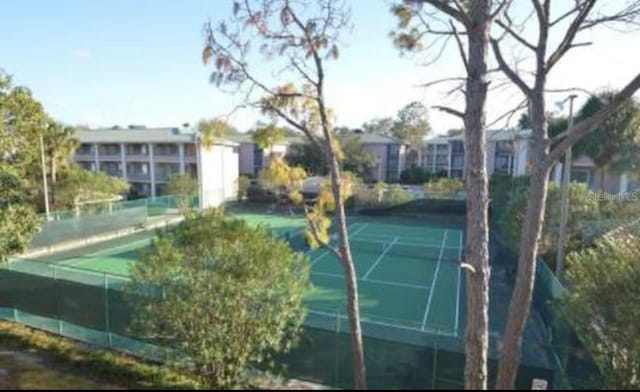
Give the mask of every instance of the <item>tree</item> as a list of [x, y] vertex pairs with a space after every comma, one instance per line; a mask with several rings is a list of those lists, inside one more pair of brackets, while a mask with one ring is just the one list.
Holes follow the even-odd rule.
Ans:
[[378, 164], [378, 158], [375, 153], [364, 147], [358, 135], [351, 133], [353, 134], [341, 135], [339, 137], [339, 142], [344, 157], [342, 161], [342, 169], [353, 173], [362, 178], [369, 178], [372, 170], [376, 168]]
[[203, 119], [198, 124], [198, 129], [203, 145], [207, 148], [211, 148], [213, 145], [216, 139], [221, 139], [228, 135], [239, 133], [235, 129], [224, 120], [219, 118], [207, 120]]
[[266, 149], [270, 151], [270, 156], [272, 153], [273, 146], [284, 141], [286, 136], [284, 129], [278, 127], [274, 124], [270, 124], [263, 126], [256, 129], [252, 136], [253, 141], [262, 149]]
[[424, 138], [430, 133], [431, 129], [428, 120], [428, 112], [426, 107], [420, 102], [415, 101], [408, 104], [398, 112], [397, 121], [395, 121], [391, 130], [392, 135], [408, 144], [409, 150], [412, 154], [414, 158], [413, 164], [416, 166], [421, 166], [421, 157]]
[[[608, 167], [624, 167], [630, 158], [625, 152], [630, 151], [623, 146], [636, 145], [640, 144], [640, 105], [631, 98], [612, 114], [605, 119], [579, 142], [575, 146], [575, 151], [577, 155], [585, 154], [591, 158], [600, 172], [600, 187], [604, 192], [605, 176]], [[576, 117], [578, 121], [588, 118], [599, 110], [615, 96], [615, 92], [607, 91], [590, 98], [583, 106]]]
[[295, 204], [299, 204], [303, 201], [303, 197], [301, 193], [303, 182], [306, 177], [306, 172], [301, 166], [293, 167], [287, 164], [283, 157], [275, 156], [270, 159], [265, 168], [260, 171], [258, 178], [258, 182], [262, 189], [268, 190], [275, 194], [277, 202], [285, 200]]
[[612, 235], [607, 235], [597, 241], [594, 246], [577, 253], [573, 253], [568, 256], [568, 268], [566, 276], [572, 289], [565, 293], [562, 303], [563, 314], [568, 317], [578, 336], [592, 356], [600, 369], [607, 387], [615, 389], [640, 389], [640, 334], [637, 327], [638, 313], [637, 303], [640, 299], [640, 287], [637, 283], [640, 278], [640, 266], [637, 262], [640, 258], [640, 229], [636, 224]]
[[[401, 4], [394, 6], [392, 10], [399, 20], [399, 32], [393, 35], [394, 44], [404, 50], [415, 51], [422, 49], [422, 40], [429, 36], [436, 41], [443, 39], [443, 49], [450, 38], [454, 39], [466, 73], [465, 77], [448, 78], [442, 81], [456, 81], [465, 85], [458, 88], [465, 94], [465, 111], [441, 106], [436, 107], [462, 119], [464, 123], [464, 137], [465, 141], [464, 164], [467, 215], [466, 222], [467, 235], [464, 250], [464, 266], [466, 266], [467, 294], [465, 337], [465, 389], [484, 389], [487, 385], [489, 277], [488, 240], [488, 183], [485, 144], [486, 135], [485, 110], [488, 86], [488, 52], [489, 32], [494, 18], [508, 2], [495, 2], [488, 0], [464, 2], [441, 0], [408, 0]], [[433, 42], [426, 47], [433, 47]], [[466, 41], [466, 52], [463, 42]]]
[[[217, 85], [232, 85], [245, 96], [245, 104], [259, 109], [265, 114], [278, 119], [304, 134], [316, 147], [324, 152], [327, 158], [331, 182], [331, 189], [335, 202], [335, 216], [339, 241], [337, 248], [323, 241], [318, 241], [340, 260], [344, 269], [347, 295], [347, 310], [352, 346], [355, 388], [366, 388], [364, 357], [358, 302], [357, 279], [349, 245], [343, 192], [344, 186], [340, 168], [340, 154], [333, 130], [333, 113], [328, 106], [325, 95], [326, 61], [339, 57], [339, 34], [348, 23], [349, 14], [340, 0], [311, 1], [265, 0], [234, 2], [233, 16], [230, 21], [222, 21], [214, 26], [210, 23], [205, 26], [206, 40], [203, 55], [204, 61], [212, 63], [215, 67], [209, 80]], [[254, 53], [251, 48], [259, 48], [265, 60], [276, 58], [280, 61], [273, 62], [280, 80], [291, 80], [287, 83], [272, 85], [272, 79], [265, 79], [258, 76], [265, 68], [266, 62], [257, 63], [248, 55]], [[314, 220], [308, 220], [317, 235], [319, 229], [313, 225]]]
[[42, 167], [40, 161], [40, 137], [44, 135], [50, 121], [41, 104], [35, 99], [27, 88], [19, 86], [13, 86], [11, 78], [0, 70], [0, 155], [5, 163], [11, 165], [18, 177], [26, 181], [25, 185], [33, 196], [35, 194], [34, 189], [39, 189], [42, 179]]
[[65, 208], [78, 208], [81, 204], [89, 202], [106, 201], [117, 200], [130, 189], [127, 181], [121, 178], [112, 176], [100, 171], [96, 172], [88, 171], [76, 165], [72, 165], [69, 170], [63, 174], [57, 184], [56, 190], [59, 205]]
[[141, 253], [139, 261], [132, 268], [130, 289], [133, 293], [150, 292], [150, 287], [161, 291], [161, 299], [150, 295], [137, 295], [137, 324], [144, 332], [166, 339], [178, 349], [180, 355], [172, 356], [177, 364], [185, 355], [189, 360], [195, 373], [206, 385], [225, 389], [246, 386], [246, 370], [249, 365], [267, 363], [273, 355], [287, 351], [295, 344], [304, 316], [303, 295], [308, 285], [308, 263], [303, 254], [292, 251], [288, 244], [274, 236], [266, 226], [252, 227], [240, 219], [226, 218], [219, 210], [209, 209], [198, 215], [191, 215], [174, 228], [154, 239], [150, 248]]
[[328, 174], [328, 164], [326, 155], [323, 151], [313, 144], [309, 142], [297, 143], [290, 146], [285, 157], [286, 161], [293, 166], [299, 166], [305, 169], [305, 170], [309, 175], [324, 176]]
[[[568, 226], [565, 246], [567, 253], [580, 250], [589, 244], [592, 239], [592, 233], [600, 218], [598, 201], [584, 184], [572, 182], [569, 188], [569, 214], [571, 218]], [[554, 256], [558, 246], [558, 235], [560, 220], [560, 188], [554, 184], [550, 184], [548, 194], [548, 200], [545, 207], [545, 213], [544, 224], [539, 241], [539, 253], [548, 261], [555, 260]], [[523, 187], [507, 200], [504, 208], [505, 212], [498, 222], [498, 228], [503, 237], [510, 246], [516, 249], [521, 235], [528, 197], [527, 189]]]
[[197, 180], [187, 174], [174, 174], [167, 178], [167, 182], [166, 186], [169, 194], [177, 196], [177, 200], [178, 208], [183, 212], [187, 210], [190, 206], [193, 195], [198, 195], [199, 189], [199, 185]]
[[39, 229], [40, 222], [35, 212], [28, 201], [28, 194], [24, 180], [21, 180], [14, 168], [4, 163], [0, 163], [0, 263], [6, 262], [11, 255], [22, 253], [26, 249], [30, 242], [32, 237]]
[[238, 200], [242, 201], [246, 199], [249, 187], [250, 187], [251, 182], [248, 176], [244, 175], [241, 175], [237, 178], [237, 182]]
[[79, 143], [74, 137], [75, 128], [64, 126], [52, 120], [50, 120], [44, 134], [43, 139], [45, 147], [45, 154], [49, 162], [52, 205], [57, 206], [55, 190], [60, 170], [68, 170], [71, 164], [71, 156], [75, 151]]
[[[496, 385], [499, 389], [513, 388], [520, 361], [522, 335], [530, 307], [534, 285], [538, 242], [542, 229], [550, 170], [569, 148], [586, 136], [594, 127], [612, 114], [640, 88], [640, 73], [635, 77], [603, 107], [587, 119], [575, 123], [572, 128], [551, 137], [548, 131], [545, 94], [549, 75], [569, 50], [585, 45], [575, 41], [579, 33], [605, 24], [637, 22], [640, 12], [640, 2], [631, 2], [622, 6], [603, 5], [600, 9], [595, 8], [596, 0], [578, 0], [572, 3], [554, 2], [555, 8], [551, 9], [551, 0], [532, 0], [532, 13], [536, 19], [535, 29], [521, 31], [522, 22], [518, 23], [509, 12], [509, 7], [503, 8], [495, 23], [501, 30], [497, 37], [491, 39], [491, 46], [499, 69], [523, 94], [528, 104], [528, 115], [532, 131], [531, 170], [529, 188], [529, 198], [519, 246], [518, 268], [502, 342], [501, 353]], [[532, 55], [532, 70], [525, 73], [518, 72], [522, 65], [517, 68], [509, 64], [503, 56], [502, 45], [508, 45], [510, 49], [513, 43]], [[561, 28], [560, 34], [551, 38], [551, 32]]]
[[365, 133], [371, 133], [390, 136], [393, 128], [395, 124], [395, 120], [390, 117], [385, 117], [368, 121], [362, 125], [362, 127]]

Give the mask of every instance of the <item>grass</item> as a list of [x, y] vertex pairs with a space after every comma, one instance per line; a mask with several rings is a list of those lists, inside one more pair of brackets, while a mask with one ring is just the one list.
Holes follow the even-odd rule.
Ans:
[[[67, 388], [77, 387], [94, 388], [104, 385], [126, 388], [145, 389], [194, 389], [200, 386], [193, 376], [168, 366], [148, 362], [123, 354], [97, 348], [7, 321], [0, 321], [0, 348], [16, 350], [30, 351], [46, 359], [47, 369], [35, 371], [29, 368], [15, 368], [20, 375], [14, 382], [21, 388], [29, 389], [42, 387], [55, 388], [59, 386]], [[0, 368], [5, 364], [0, 362]]]

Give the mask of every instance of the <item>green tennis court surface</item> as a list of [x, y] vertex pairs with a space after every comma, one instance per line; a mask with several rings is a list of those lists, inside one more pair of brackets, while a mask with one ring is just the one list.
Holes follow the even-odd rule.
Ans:
[[125, 236], [110, 240], [93, 244], [67, 251], [58, 252], [54, 254], [40, 257], [39, 260], [51, 263], [55, 263], [56, 266], [67, 266], [77, 269], [100, 273], [105, 273], [115, 275], [128, 276], [131, 265], [137, 261], [139, 250], [148, 246], [155, 234], [154, 230]]
[[[463, 236], [461, 228], [444, 228], [422, 224], [387, 223], [384, 217], [352, 223], [349, 227], [350, 243], [358, 281], [360, 312], [363, 320], [387, 326], [420, 331], [435, 332], [442, 335], [457, 336], [460, 330], [461, 272], [459, 266]], [[328, 316], [345, 313], [345, 283], [342, 265], [334, 255], [325, 249], [317, 249], [309, 252], [311, 267], [311, 278], [314, 288], [306, 299], [311, 312]]]
[[[461, 227], [443, 226], [399, 218], [381, 217], [376, 218], [350, 217], [349, 222], [350, 243], [358, 280], [361, 315], [363, 320], [383, 325], [419, 331], [436, 332], [441, 335], [458, 336], [460, 329], [461, 293], [462, 278], [459, 266], [463, 236]], [[149, 245], [155, 232], [151, 231], [123, 237], [44, 257], [44, 261], [92, 272], [128, 276], [131, 265], [136, 262], [139, 250]], [[324, 248], [307, 251], [311, 265], [311, 280], [314, 288], [308, 293], [306, 302], [311, 313], [333, 317], [337, 314], [345, 315], [345, 283], [342, 265], [334, 255]], [[305, 221], [302, 217], [262, 213], [243, 213], [234, 215], [248, 221], [250, 225], [266, 224], [282, 237], [300, 244]]]

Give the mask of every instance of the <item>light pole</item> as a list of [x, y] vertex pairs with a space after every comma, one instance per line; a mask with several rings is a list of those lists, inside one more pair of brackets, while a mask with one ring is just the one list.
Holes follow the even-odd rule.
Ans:
[[46, 222], [50, 221], [50, 213], [48, 193], [48, 188], [46, 172], [46, 167], [45, 154], [44, 147], [43, 136], [41, 133], [39, 139], [40, 145], [42, 176], [43, 184], [44, 198], [45, 208]]
[[[565, 159], [563, 167], [563, 174], [561, 188], [561, 211], [558, 241], [558, 245], [556, 261], [556, 277], [561, 278], [564, 268], [565, 246], [567, 231], [567, 227], [569, 211], [569, 189], [572, 160], [572, 149], [570, 146], [565, 153]], [[569, 99], [569, 108], [568, 131], [573, 125], [573, 102], [577, 95], [573, 94], [566, 99], [558, 104], [558, 107], [562, 108], [565, 102]]]

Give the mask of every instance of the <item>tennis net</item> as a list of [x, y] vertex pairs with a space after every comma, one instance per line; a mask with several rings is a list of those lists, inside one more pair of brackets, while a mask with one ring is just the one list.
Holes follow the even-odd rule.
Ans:
[[444, 247], [437, 245], [431, 245], [401, 241], [393, 240], [385, 240], [381, 241], [358, 239], [350, 239], [349, 243], [352, 251], [362, 253], [386, 254], [385, 255], [436, 261], [458, 262], [460, 258], [460, 248], [456, 247]]

